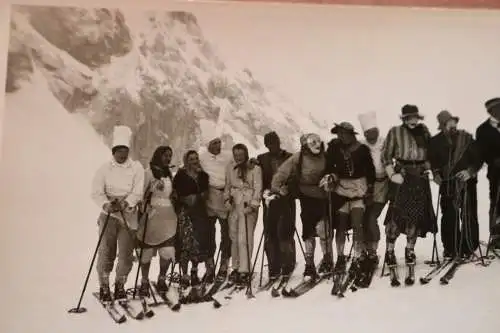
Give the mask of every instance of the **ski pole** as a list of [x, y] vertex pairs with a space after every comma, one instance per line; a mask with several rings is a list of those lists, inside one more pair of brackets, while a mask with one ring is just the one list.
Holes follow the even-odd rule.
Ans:
[[[439, 265], [441, 263], [440, 262], [437, 245], [437, 231], [433, 233], [433, 244], [431, 260], [426, 262], [425, 263], [431, 266], [435, 265], [435, 264]], [[439, 186], [438, 194], [437, 198], [436, 215], [435, 217], [436, 229], [438, 224], [439, 218], [440, 205], [441, 193], [441, 186]]]
[[76, 307], [69, 310], [68, 309], [68, 313], [83, 313], [87, 311], [86, 307], [81, 307], [81, 303], [88, 284], [88, 283], [94, 264], [98, 251], [108, 225], [108, 224], [110, 217], [110, 212], [107, 212], [103, 227], [99, 237], [98, 240], [95, 250], [93, 254], [88, 272], [84, 283], [78, 303]]
[[141, 243], [139, 254], [137, 271], [135, 279], [133, 295], [132, 298], [135, 299], [137, 290], [139, 274], [142, 264], [143, 246], [144, 246], [148, 223], [149, 218], [149, 214], [147, 211], [147, 207], [149, 206], [152, 196], [152, 191], [147, 194], [148, 195], [147, 199], [145, 203], [145, 212], [144, 229], [142, 239], [142, 245]]
[[[250, 248], [249, 240], [248, 225], [248, 220], [247, 215], [244, 211], [245, 232], [246, 240], [247, 264], [247, 266], [250, 265], [251, 261]], [[251, 286], [252, 278], [252, 274], [251, 276], [250, 274], [246, 293], [248, 297], [253, 297], [253, 295]], [[245, 210], [248, 206], [248, 203], [244, 201], [244, 206]]]

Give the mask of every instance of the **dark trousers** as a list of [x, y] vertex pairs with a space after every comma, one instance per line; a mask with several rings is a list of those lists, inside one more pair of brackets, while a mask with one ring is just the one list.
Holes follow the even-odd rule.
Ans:
[[[458, 251], [462, 251], [462, 254], [469, 255], [473, 253], [479, 246], [479, 231], [478, 220], [477, 197], [477, 179], [472, 179], [466, 183], [464, 187], [461, 191], [457, 191], [457, 182], [453, 181], [441, 183], [441, 196], [440, 203], [442, 212], [441, 223], [441, 239], [445, 252], [453, 256], [459, 254]], [[461, 242], [463, 245], [459, 248]]]
[[492, 236], [500, 236], [500, 225], [496, 225], [496, 221], [500, 213], [500, 204], [499, 191], [500, 179], [499, 175], [494, 177], [490, 177], [489, 182], [489, 197], [490, 201], [489, 214], [490, 219], [489, 220], [490, 232]]
[[228, 260], [231, 256], [231, 240], [229, 234], [229, 227], [228, 220], [219, 218], [215, 216], [210, 216], [208, 221], [209, 225], [209, 233], [210, 233], [209, 237], [211, 241], [210, 252], [212, 259], [215, 255], [216, 249], [216, 224], [217, 220], [219, 221], [221, 233], [221, 241], [220, 245], [221, 253], [221, 261]]
[[294, 237], [295, 230], [296, 208], [295, 200], [287, 197], [281, 197], [271, 201], [268, 208], [263, 204], [265, 241], [264, 248], [268, 262], [269, 276], [275, 276], [280, 274], [291, 274], [295, 268], [296, 260], [296, 251]]

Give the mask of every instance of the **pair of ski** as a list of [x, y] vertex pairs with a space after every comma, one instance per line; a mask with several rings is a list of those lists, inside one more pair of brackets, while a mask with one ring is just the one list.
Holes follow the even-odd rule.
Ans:
[[297, 298], [305, 294], [323, 282], [328, 280], [332, 276], [332, 272], [323, 272], [319, 273], [317, 277], [306, 277], [300, 281], [298, 285], [288, 289], [286, 286], [281, 289], [281, 295], [286, 298]]
[[[406, 270], [406, 274], [404, 282], [406, 286], [413, 286], [415, 282], [415, 269], [416, 263], [412, 262], [414, 263], [406, 263], [405, 266]], [[394, 265], [387, 265], [389, 271], [390, 283], [391, 287], [397, 287], [401, 286], [400, 277], [399, 279], [398, 265], [396, 264]]]
[[140, 298], [141, 304], [141, 309], [137, 309], [131, 302], [128, 298], [122, 299], [114, 299], [114, 295], [111, 295], [112, 299], [111, 301], [102, 301], [99, 296], [99, 292], [93, 292], [94, 297], [98, 300], [108, 313], [115, 322], [119, 324], [126, 322], [128, 316], [136, 320], [141, 320], [145, 318], [150, 318], [154, 316], [154, 312], [149, 306], [147, 302], [144, 298]]
[[458, 269], [463, 263], [461, 259], [455, 259], [447, 258], [437, 265], [429, 272], [425, 276], [420, 278], [420, 283], [423, 285], [428, 284], [433, 278], [437, 276], [447, 268], [446, 272], [444, 273], [440, 279], [440, 284], [445, 285], [449, 284], [449, 283], [455, 274]]
[[232, 281], [228, 281], [223, 285], [214, 293], [210, 296], [206, 296], [213, 302], [213, 307], [217, 309], [228, 304], [232, 300], [235, 295], [244, 290], [248, 288], [248, 284], [239, 284]]
[[283, 293], [283, 291], [287, 286], [290, 279], [290, 275], [281, 275], [281, 276], [277, 278], [271, 279], [257, 290], [257, 293], [270, 291], [271, 296], [274, 298], [280, 297]]
[[374, 275], [378, 265], [378, 263], [369, 263], [369, 267], [360, 267], [357, 269], [351, 266], [347, 272], [345, 269], [338, 272], [334, 272], [333, 279], [333, 286], [331, 290], [331, 295], [341, 298], [345, 297], [345, 293], [349, 289], [354, 292], [358, 290], [358, 288], [368, 288], [371, 284]]

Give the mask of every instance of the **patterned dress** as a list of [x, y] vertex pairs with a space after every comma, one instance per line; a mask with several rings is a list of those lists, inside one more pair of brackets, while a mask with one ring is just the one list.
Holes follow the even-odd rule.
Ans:
[[209, 255], [210, 242], [208, 217], [204, 195], [208, 190], [208, 176], [205, 172], [201, 171], [195, 179], [189, 175], [184, 169], [180, 169], [174, 177], [173, 186], [178, 198], [177, 208], [178, 216], [178, 222], [176, 246], [177, 260], [182, 263], [190, 261], [197, 262], [207, 261]]

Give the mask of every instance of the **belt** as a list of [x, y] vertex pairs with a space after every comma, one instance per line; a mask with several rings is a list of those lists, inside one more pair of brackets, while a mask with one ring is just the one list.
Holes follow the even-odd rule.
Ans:
[[408, 160], [397, 160], [397, 164], [401, 165], [402, 166], [413, 167], [418, 167], [422, 166], [427, 162], [424, 160], [414, 160], [416, 161]]

